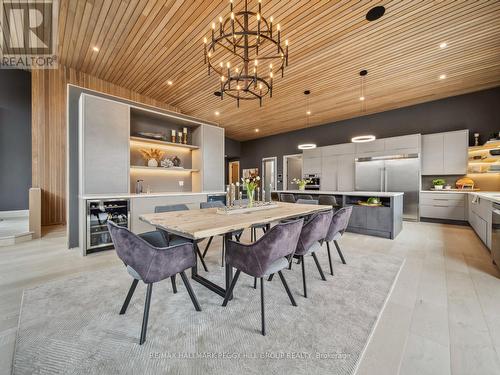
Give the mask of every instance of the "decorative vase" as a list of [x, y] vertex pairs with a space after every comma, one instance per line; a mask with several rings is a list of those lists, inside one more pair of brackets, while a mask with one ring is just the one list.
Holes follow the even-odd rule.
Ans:
[[298, 186], [300, 191], [301, 189], [302, 191], [305, 190], [305, 185], [300, 185]]
[[248, 206], [249, 208], [253, 207], [254, 200], [254, 196], [255, 190], [253, 189], [248, 189], [247, 187], [247, 192]]
[[434, 185], [434, 189], [437, 190], [442, 190], [443, 189], [443, 185]]
[[178, 157], [179, 156], [175, 156], [171, 159], [172, 161], [174, 166], [176, 167], [180, 167], [181, 161]]
[[153, 159], [149, 159], [147, 165], [148, 163], [148, 167], [158, 167], [158, 162], [157, 160], [152, 158]]

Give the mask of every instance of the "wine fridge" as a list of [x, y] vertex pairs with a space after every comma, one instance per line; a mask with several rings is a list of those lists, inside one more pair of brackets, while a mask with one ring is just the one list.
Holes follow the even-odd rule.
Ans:
[[106, 200], [87, 200], [86, 208], [87, 212], [86, 250], [86, 253], [89, 253], [110, 248], [112, 245], [112, 241], [106, 224], [110, 220], [119, 225], [130, 229], [130, 203], [129, 199], [108, 199]]

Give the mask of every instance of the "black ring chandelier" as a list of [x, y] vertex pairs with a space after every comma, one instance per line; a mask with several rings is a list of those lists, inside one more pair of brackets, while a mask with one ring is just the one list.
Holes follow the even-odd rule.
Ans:
[[224, 19], [219, 17], [218, 28], [215, 21], [211, 26], [211, 39], [204, 38], [204, 50], [205, 62], [208, 66], [208, 76], [213, 70], [220, 78], [220, 92], [216, 92], [222, 99], [227, 95], [237, 100], [238, 108], [241, 100], [259, 100], [261, 107], [263, 97], [268, 94], [272, 98], [273, 84], [273, 79], [276, 72], [281, 72], [283, 78], [285, 68], [288, 64], [288, 40], [282, 45], [280, 24], [276, 24], [276, 32], [273, 31], [273, 16], [268, 20], [261, 15], [262, 5], [261, 0], [258, 1], [258, 12], [248, 10], [248, 0], [244, 0], [244, 9], [240, 11], [233, 10], [233, 0], [230, 0], [230, 16]]

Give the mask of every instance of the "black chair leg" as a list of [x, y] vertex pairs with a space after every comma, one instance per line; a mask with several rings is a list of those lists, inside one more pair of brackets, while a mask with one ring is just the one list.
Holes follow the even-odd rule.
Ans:
[[254, 289], [257, 289], [257, 279], [258, 278], [254, 277]]
[[326, 281], [326, 278], [321, 267], [319, 262], [315, 253], [313, 251], [312, 256], [315, 262], [319, 272], [322, 280]]
[[134, 279], [128, 292], [125, 300], [119, 313], [121, 315], [125, 314], [131, 299], [134, 293], [138, 283], [138, 279]]
[[202, 255], [198, 245], [195, 243], [194, 242], [194, 246], [201, 262], [203, 267], [206, 272], [208, 272], [208, 269], [205, 263]]
[[336, 240], [334, 240], [334, 243], [336, 247], [338, 253], [340, 257], [343, 264], [346, 264], [346, 262], [339, 246]]
[[221, 263], [221, 267], [224, 267], [225, 253], [225, 242], [224, 237], [222, 243], [222, 248]]
[[196, 311], [201, 311], [201, 308], [197, 300], [196, 296], [184, 271], [183, 271], [181, 272], [180, 273], [181, 277], [186, 288], [194, 306]]
[[240, 270], [236, 270], [236, 272], [233, 278], [230, 286], [228, 290], [226, 290], [226, 292], [224, 300], [222, 306], [226, 306], [233, 291], [237, 281], [241, 272]]
[[141, 333], [140, 340], [140, 345], [141, 345], [145, 342], [146, 338], [148, 321], [150, 306], [152, 291], [153, 284], [151, 283], [147, 284], [147, 288], [143, 318]]
[[175, 294], [177, 293], [176, 282], [176, 278], [174, 274], [172, 277], [171, 275], [171, 282], [174, 295]]
[[207, 244], [202, 255], [202, 256], [204, 259], [210, 246], [212, 242], [213, 238], [213, 237], [212, 235], [209, 239]]
[[332, 276], [334, 275], [332, 262], [330, 248], [329, 242], [328, 241], [326, 242], [327, 246], [327, 250], [329, 262], [330, 271]]
[[272, 281], [274, 274], [272, 274], [268, 277], [268, 281]]
[[296, 302], [290, 290], [283, 274], [282, 275], [282, 271], [278, 271], [278, 274], [288, 295], [289, 298], [293, 306], [297, 306]]
[[264, 297], [264, 278], [261, 277], [260, 279], [261, 289], [261, 332], [264, 337], [266, 335], [265, 324], [265, 316]]
[[301, 260], [302, 272], [303, 281], [304, 297], [307, 298], [307, 291], [306, 282], [305, 269], [305, 265], [304, 258], [302, 255], [299, 259]]

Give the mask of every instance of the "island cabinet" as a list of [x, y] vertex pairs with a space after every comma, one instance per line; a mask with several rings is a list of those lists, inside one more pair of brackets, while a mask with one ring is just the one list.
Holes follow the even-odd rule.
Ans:
[[422, 175], [462, 175], [467, 173], [468, 155], [468, 130], [462, 130], [450, 132], [422, 135]]
[[129, 162], [130, 152], [129, 148], [130, 126], [130, 113], [129, 106], [122, 103], [89, 95], [82, 95], [80, 102], [80, 136], [79, 153], [81, 173], [80, 194], [120, 194], [129, 192]]

